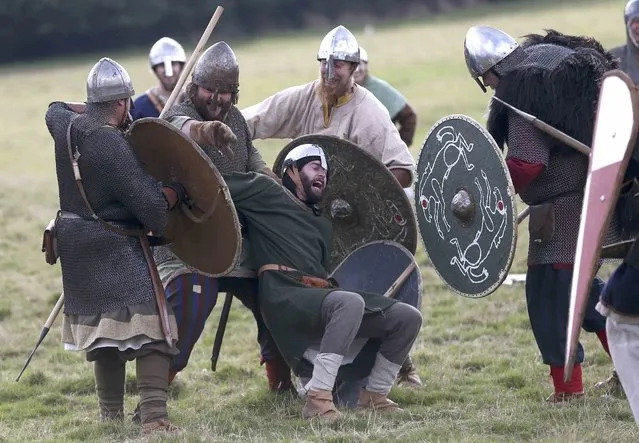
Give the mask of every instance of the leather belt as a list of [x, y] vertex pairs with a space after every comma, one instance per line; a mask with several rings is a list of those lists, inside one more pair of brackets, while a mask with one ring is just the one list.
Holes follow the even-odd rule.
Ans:
[[[60, 210], [58, 213], [58, 217], [60, 218], [69, 219], [84, 219], [84, 218], [76, 214], [71, 212], [65, 211]], [[91, 219], [87, 219], [85, 220], [89, 220]]]
[[261, 266], [258, 271], [258, 276], [262, 274], [263, 272], [268, 271], [278, 271], [297, 272], [301, 272], [296, 269], [282, 265], [274, 264], [266, 264], [262, 266]]

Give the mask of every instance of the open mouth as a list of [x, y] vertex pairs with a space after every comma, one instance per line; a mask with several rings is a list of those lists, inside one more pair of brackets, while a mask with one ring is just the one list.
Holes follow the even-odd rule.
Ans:
[[324, 188], [324, 182], [325, 181], [317, 179], [319, 180], [314, 180], [311, 184], [312, 188], [317, 189], [315, 190], [322, 191]]

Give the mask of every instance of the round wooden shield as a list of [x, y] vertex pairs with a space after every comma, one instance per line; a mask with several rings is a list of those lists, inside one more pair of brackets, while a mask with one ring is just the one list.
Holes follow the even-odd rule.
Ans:
[[359, 247], [348, 255], [336, 268], [330, 276], [337, 281], [340, 288], [351, 291], [362, 291], [380, 294], [385, 294], [409, 266], [413, 265], [413, 270], [401, 283], [392, 298], [401, 301], [417, 308], [421, 309], [422, 285], [421, 272], [414, 256], [400, 244], [390, 241], [375, 241]]
[[239, 221], [226, 183], [207, 155], [192, 141], [170, 123], [156, 118], [144, 118], [135, 121], [127, 132], [127, 138], [145, 170], [157, 180], [163, 183], [179, 182], [185, 187], [192, 204], [190, 208], [182, 206], [171, 211], [167, 226], [163, 234], [171, 242], [169, 246], [173, 253], [187, 264], [211, 276], [225, 275], [233, 270], [241, 252], [241, 238]]
[[430, 129], [419, 156], [414, 194], [417, 220], [421, 237], [428, 256], [438, 274], [451, 289], [462, 296], [475, 298], [485, 296], [493, 292], [504, 280], [512, 263], [516, 245], [517, 230], [515, 194], [506, 165], [501, 152], [490, 134], [473, 119], [463, 115], [451, 115], [441, 119]]
[[329, 169], [329, 179], [325, 196], [320, 206], [325, 216], [333, 223], [333, 239], [331, 263], [331, 270], [335, 268], [348, 254], [364, 244], [377, 240], [390, 240], [401, 244], [414, 255], [417, 243], [417, 233], [415, 217], [410, 203], [402, 187], [389, 170], [380, 162], [370, 154], [349, 141], [334, 136], [320, 135], [305, 135], [294, 140], [284, 147], [275, 160], [273, 171], [281, 178], [283, 162], [287, 154], [295, 147], [304, 144], [317, 144], [325, 151]]

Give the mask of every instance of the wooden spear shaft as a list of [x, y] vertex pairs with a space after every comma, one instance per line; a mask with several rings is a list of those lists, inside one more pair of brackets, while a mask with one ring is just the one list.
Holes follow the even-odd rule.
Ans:
[[63, 291], [47, 319], [39, 337], [35, 346], [28, 357], [22, 369], [16, 379], [16, 382], [18, 382], [29, 364], [39, 346], [45, 338], [63, 306], [64, 302], [64, 293]]
[[166, 111], [171, 108], [182, 88], [195, 63], [198, 59], [202, 49], [207, 42], [215, 27], [224, 9], [222, 6], [218, 6], [215, 11], [210, 21], [196, 46], [179, 78], [177, 83], [165, 105], [159, 117], [162, 118]]
[[548, 134], [584, 155], [589, 156], [591, 149], [587, 146], [570, 136], [546, 123], [540, 120], [536, 117], [521, 110], [509, 104], [498, 97], [493, 96], [492, 99], [500, 103], [508, 108], [540, 130]]

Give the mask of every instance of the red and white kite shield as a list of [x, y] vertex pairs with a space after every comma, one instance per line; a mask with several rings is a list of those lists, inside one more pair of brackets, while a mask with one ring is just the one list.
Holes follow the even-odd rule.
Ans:
[[638, 106], [634, 84], [626, 74], [618, 70], [612, 70], [604, 76], [600, 93], [587, 179], [584, 196], [571, 288], [571, 292], [564, 372], [566, 381], [570, 379], [575, 360], [579, 336], [592, 284], [600, 257], [603, 240], [612, 216], [618, 197], [624, 174], [635, 143], [637, 128]]

